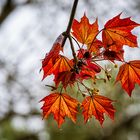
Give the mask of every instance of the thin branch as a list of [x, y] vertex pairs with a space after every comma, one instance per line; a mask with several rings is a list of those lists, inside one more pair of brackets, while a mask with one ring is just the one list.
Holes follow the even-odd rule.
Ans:
[[82, 82], [78, 80], [76, 81], [79, 83], [86, 89], [90, 96], [91, 96], [93, 95], [89, 92], [92, 90], [88, 87]]
[[22, 6], [33, 3], [33, 1], [31, 0], [27, 0], [24, 2], [20, 4], [17, 4], [12, 1], [14, 0], [6, 0], [5, 5], [4, 5], [0, 14], [0, 26], [5, 20], [17, 7]]
[[80, 53], [81, 51], [82, 56], [84, 56], [84, 55], [78, 42], [73, 36], [71, 36], [74, 41], [75, 41], [78, 46]]
[[81, 48], [77, 40], [72, 36], [71, 35], [72, 38], [76, 43], [79, 49], [80, 51], [81, 49]]
[[77, 8], [78, 2], [80, 0], [74, 0], [73, 7], [72, 8], [70, 17], [66, 31], [64, 35], [64, 39], [62, 44], [62, 48], [63, 47], [66, 41], [66, 40], [68, 37], [70, 33], [71, 28], [75, 14]]
[[5, 4], [2, 9], [2, 11], [0, 15], [0, 24], [4, 23], [3, 22], [8, 16], [15, 8], [15, 6], [12, 1], [13, 0], [7, 0]]

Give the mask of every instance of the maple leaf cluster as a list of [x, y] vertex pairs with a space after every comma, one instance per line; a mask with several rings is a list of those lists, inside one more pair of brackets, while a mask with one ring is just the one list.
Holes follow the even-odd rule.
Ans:
[[[114, 119], [115, 110], [112, 104], [113, 100], [98, 94], [100, 94], [99, 90], [94, 87], [87, 87], [84, 83], [84, 81], [90, 79], [94, 82], [101, 79], [97, 78], [101, 71], [105, 72], [106, 76], [103, 81], [110, 80], [111, 76], [108, 71], [97, 62], [107, 60], [112, 63], [110, 64], [115, 64], [116, 61], [122, 62], [118, 74], [116, 78], [116, 82], [120, 81], [123, 89], [131, 96], [132, 91], [134, 88], [136, 83], [140, 85], [140, 60], [134, 60], [129, 62], [125, 62], [124, 55], [124, 45], [126, 45], [133, 48], [138, 46], [137, 43], [137, 38], [131, 31], [136, 27], [140, 25], [129, 18], [120, 19], [121, 14], [118, 15], [110, 20], [104, 25], [103, 29], [99, 30], [97, 18], [91, 25], [85, 13], [80, 22], [75, 19], [74, 18], [70, 34], [62, 33], [56, 40], [50, 52], [46, 54], [45, 58], [42, 60], [43, 80], [49, 75], [54, 75], [54, 86], [52, 86], [52, 91], [49, 95], [42, 99], [44, 103], [42, 107], [43, 117], [46, 118], [52, 113], [54, 117], [58, 124], [58, 127], [60, 127], [64, 121], [66, 116], [70, 118], [75, 124], [76, 120], [76, 116], [79, 110], [82, 110], [82, 114], [84, 117], [85, 124], [93, 115], [99, 121], [101, 125], [104, 121], [104, 114], [106, 114], [112, 119]], [[72, 88], [77, 85], [78, 89], [83, 96], [83, 101], [81, 102], [74, 98], [70, 96], [69, 92], [67, 89], [68, 85]], [[71, 49], [73, 57], [73, 59], [70, 59], [63, 55], [62, 54], [64, 47], [63, 45], [65, 36], [69, 39]], [[76, 52], [73, 40], [79, 48]], [[103, 34], [102, 35], [101, 39], [97, 39], [99, 34]], [[79, 87], [84, 87], [86, 91], [82, 91]]]

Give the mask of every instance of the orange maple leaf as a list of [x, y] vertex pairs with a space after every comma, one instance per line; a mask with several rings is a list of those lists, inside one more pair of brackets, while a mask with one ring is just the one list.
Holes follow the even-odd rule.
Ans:
[[66, 94], [62, 93], [53, 93], [49, 95], [42, 99], [41, 101], [44, 101], [44, 103], [41, 109], [43, 110], [43, 117], [46, 118], [52, 113], [54, 115], [54, 119], [57, 121], [59, 129], [60, 127], [64, 121], [65, 120], [65, 116], [69, 117], [75, 124], [76, 121], [77, 107], [79, 103], [76, 99], [73, 98]]
[[79, 22], [75, 19], [74, 19], [72, 27], [73, 32], [72, 33], [72, 34], [80, 43], [88, 45], [91, 44], [94, 39], [94, 37], [95, 39], [98, 32], [98, 27], [97, 18], [96, 21], [92, 24], [89, 23], [89, 19], [87, 18], [85, 14], [84, 15], [83, 17], [82, 17], [80, 22]]
[[53, 74], [57, 75], [58, 73], [66, 71], [70, 71], [72, 66], [71, 67], [71, 62], [70, 61], [67, 57], [60, 55], [54, 60], [53, 61], [53, 56], [46, 65], [42, 66], [43, 72], [44, 72], [43, 79], [49, 75]]
[[104, 120], [104, 113], [105, 113], [112, 119], [114, 119], [114, 116], [115, 110], [112, 104], [113, 101], [106, 97], [99, 95], [91, 95], [93, 96], [88, 96], [83, 100], [82, 105], [83, 110], [82, 115], [83, 113], [85, 124], [88, 120], [88, 119], [92, 117], [93, 116], [95, 116], [96, 119], [99, 120], [100, 124], [102, 125], [102, 124]]
[[110, 20], [106, 23], [102, 33], [103, 43], [107, 45], [113, 45], [120, 46], [127, 45], [131, 47], [137, 47], [137, 37], [131, 33], [131, 30], [138, 26], [140, 26], [140, 24], [137, 23], [131, 20], [129, 16], [129, 18], [120, 19], [121, 14], [118, 15]]
[[135, 85], [135, 83], [138, 83], [140, 86], [140, 60], [134, 60], [132, 61], [131, 61], [122, 65], [119, 70], [116, 80], [116, 82], [119, 81], [121, 81], [122, 88], [127, 92], [130, 97], [133, 89], [134, 89]]

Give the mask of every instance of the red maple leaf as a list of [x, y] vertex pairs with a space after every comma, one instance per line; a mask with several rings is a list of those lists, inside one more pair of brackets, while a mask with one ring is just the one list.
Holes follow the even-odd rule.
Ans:
[[133, 60], [135, 61], [131, 61], [122, 65], [119, 70], [119, 72], [116, 79], [116, 83], [117, 81], [121, 81], [122, 88], [127, 92], [130, 97], [133, 89], [134, 89], [135, 85], [135, 83], [138, 83], [140, 86], [140, 60]]
[[64, 93], [53, 93], [49, 95], [42, 99], [41, 101], [45, 102], [44, 103], [41, 109], [43, 110], [43, 117], [46, 118], [52, 113], [54, 115], [54, 119], [57, 121], [59, 129], [60, 127], [64, 121], [66, 116], [70, 118], [71, 118], [71, 120], [75, 123], [76, 121], [77, 107], [79, 103], [77, 100]]
[[98, 27], [97, 18], [96, 20], [92, 25], [91, 23], [90, 25], [89, 20], [86, 16], [86, 15], [85, 13], [83, 17], [82, 17], [80, 22], [78, 22], [75, 18], [73, 22], [72, 29], [73, 30], [72, 34], [80, 43], [88, 45], [91, 44], [94, 39], [95, 39], [98, 32]]
[[83, 110], [82, 115], [83, 113], [85, 124], [88, 120], [88, 119], [92, 117], [93, 116], [95, 116], [96, 119], [99, 120], [100, 124], [102, 125], [102, 124], [104, 120], [104, 113], [105, 113], [112, 119], [114, 119], [114, 116], [115, 110], [112, 104], [113, 101], [106, 97], [99, 95], [91, 95], [93, 96], [88, 96], [83, 100], [82, 105]]
[[123, 49], [121, 50], [116, 51], [118, 52], [115, 51], [105, 50], [103, 54], [105, 61], [106, 59], [111, 61], [114, 62], [114, 60], [123, 61], [124, 61], [124, 50]]
[[118, 15], [110, 20], [106, 23], [104, 28], [102, 34], [103, 43], [107, 45], [113, 45], [120, 46], [127, 45], [131, 47], [137, 47], [137, 37], [131, 33], [131, 30], [138, 26], [140, 26], [140, 24], [137, 23], [133, 21], [129, 18], [120, 19], [121, 14]]
[[90, 53], [87, 49], [79, 49], [77, 54], [77, 58], [82, 59], [82, 58], [86, 58], [87, 59], [92, 57]]
[[101, 68], [96, 64], [90, 61], [90, 59], [87, 60], [81, 63], [79, 74], [77, 74], [77, 78], [80, 78], [82, 80], [92, 78], [94, 79], [96, 74], [100, 72], [101, 70]]
[[76, 73], [71, 70], [72, 71], [67, 71], [61, 72], [56, 75], [54, 80], [56, 88], [57, 86], [58, 88], [58, 86], [61, 81], [64, 88], [65, 88], [69, 85], [73, 85], [76, 80]]

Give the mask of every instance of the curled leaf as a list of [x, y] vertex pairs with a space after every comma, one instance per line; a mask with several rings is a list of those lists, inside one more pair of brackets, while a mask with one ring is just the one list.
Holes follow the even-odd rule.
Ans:
[[63, 51], [62, 45], [61, 47], [64, 37], [62, 34], [59, 36], [58, 37], [54, 43], [52, 48], [49, 53], [47, 53], [45, 57], [42, 61], [42, 66], [41, 70], [45, 71], [44, 72], [43, 80], [48, 75], [46, 71], [49, 71], [45, 69], [47, 68], [51, 68], [55, 62], [56, 60], [59, 56], [60, 51]]

